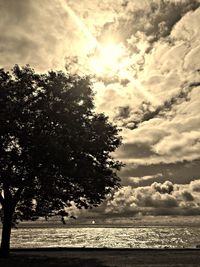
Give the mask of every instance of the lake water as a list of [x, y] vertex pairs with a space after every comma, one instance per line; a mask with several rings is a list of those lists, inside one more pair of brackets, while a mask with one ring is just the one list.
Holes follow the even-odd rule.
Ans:
[[87, 247], [104, 248], [102, 247], [111, 248], [183, 248], [193, 248], [200, 244], [200, 227], [157, 227], [95, 227], [51, 228], [26, 228], [14, 229], [12, 230], [11, 245], [12, 248], [25, 248], [58, 247]]

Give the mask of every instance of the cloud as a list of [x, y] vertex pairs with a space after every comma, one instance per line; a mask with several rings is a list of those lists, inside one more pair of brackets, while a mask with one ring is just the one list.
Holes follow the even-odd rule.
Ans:
[[127, 1], [122, 15], [118, 17], [115, 21], [106, 23], [102, 29], [100, 38], [105, 39], [109, 36], [114, 35], [118, 41], [124, 41], [128, 39], [139, 31], [145, 33], [146, 36], [151, 36], [151, 41], [155, 41], [161, 38], [169, 35], [173, 27], [181, 18], [186, 13], [191, 10], [196, 10], [199, 6], [199, 2], [194, 0], [190, 0], [175, 2], [165, 1], [159, 0], [161, 1], [148, 1], [148, 5], [146, 1], [141, 1], [139, 5], [136, 1]]
[[[123, 160], [128, 164], [144, 164], [173, 163], [184, 161], [191, 161], [200, 159], [199, 148], [199, 133], [200, 129], [199, 122], [200, 102], [199, 93], [199, 87], [194, 87], [189, 96], [189, 101], [184, 101], [174, 106], [172, 110], [166, 113], [162, 111], [159, 116], [155, 116], [149, 120], [141, 122], [138, 126], [138, 128], [133, 130], [127, 129], [122, 132], [124, 139], [122, 147], [116, 151], [116, 156]], [[121, 124], [124, 125], [125, 123], [121, 118]], [[129, 123], [128, 118], [126, 122]], [[140, 113], [136, 113], [136, 116]], [[134, 123], [132, 127], [135, 127]]]
[[[144, 56], [143, 70], [137, 72], [138, 77], [141, 81], [141, 87], [147, 88], [150, 92], [161, 100], [156, 105], [152, 103], [150, 98], [149, 101], [142, 101], [141, 105], [134, 109], [133, 104], [124, 106], [119, 106], [116, 118], [123, 120], [124, 126], [133, 129], [137, 128], [141, 123], [170, 112], [173, 107], [185, 101], [190, 101], [189, 97], [192, 90], [200, 85], [198, 70], [200, 67], [198, 59], [199, 51], [199, 32], [196, 23], [199, 23], [199, 15], [200, 9], [199, 9], [193, 13], [186, 14], [174, 28], [170, 36], [169, 37], [170, 39], [158, 41], [154, 46], [154, 50], [150, 53]], [[186, 24], [189, 32], [189, 24], [191, 28], [195, 28], [194, 32], [191, 32], [189, 40], [184, 40], [179, 31], [183, 30]], [[123, 109], [129, 109], [129, 116], [125, 118], [123, 116]], [[194, 42], [190, 43], [191, 39]]]
[[63, 8], [60, 0], [50, 1], [29, 0], [25, 1], [21, 0], [16, 1], [12, 0], [0, 0], [1, 11], [0, 26], [1, 35], [0, 50], [0, 66], [10, 68], [16, 63], [22, 65], [29, 64], [37, 70], [42, 71], [46, 71], [50, 69], [64, 69], [65, 65], [65, 56], [68, 56], [80, 50], [80, 44], [84, 41], [84, 36], [78, 31], [66, 12]]
[[196, 159], [194, 158], [199, 158], [200, 144], [200, 132], [198, 131], [192, 131], [190, 132], [178, 133], [168, 136], [164, 138], [158, 143], [154, 146], [154, 150], [160, 155], [167, 155], [172, 154], [177, 156], [177, 158], [180, 157], [188, 158], [191, 160]]
[[200, 208], [199, 204], [200, 196], [190, 189], [193, 183], [199, 183], [199, 180], [195, 180], [188, 185], [178, 185], [168, 181], [161, 183], [154, 182], [150, 186], [142, 187], [135, 188], [130, 186], [125, 186], [115, 193], [112, 198], [108, 201], [105, 212], [110, 215], [118, 213], [124, 216], [133, 216], [137, 213], [141, 213], [144, 215], [196, 215], [200, 215]]
[[195, 180], [191, 182], [190, 185], [190, 189], [195, 192], [200, 192], [200, 180]]
[[[156, 181], [158, 178], [158, 180], [162, 180], [162, 178], [164, 178], [162, 174], [163, 173], [157, 173], [159, 174], [152, 175], [148, 175], [140, 177], [129, 177], [127, 180], [127, 184], [128, 184], [135, 187], [139, 187], [140, 186], [141, 188], [141, 184], [144, 183], [146, 185], [151, 184], [153, 179], [153, 181]], [[124, 187], [126, 184], [124, 180], [124, 182]]]
[[145, 122], [157, 117], [161, 117], [166, 115], [167, 112], [171, 111], [174, 107], [175, 106], [185, 101], [189, 101], [189, 95], [193, 88], [198, 87], [200, 86], [200, 82], [195, 82], [197, 83], [192, 83], [188, 86], [182, 89], [175, 95], [169, 99], [165, 100], [163, 104], [156, 106], [158, 107], [153, 107], [151, 103], [149, 102], [143, 102], [136, 111], [133, 112], [129, 106], [119, 107], [118, 110], [117, 114], [114, 120], [123, 120], [124, 123], [121, 125], [124, 127], [130, 128], [132, 130], [138, 128], [142, 122]]
[[[172, 163], [168, 163], [146, 164], [147, 163], [141, 164], [128, 164], [121, 170], [122, 185], [128, 185], [130, 184], [136, 187], [148, 186], [152, 184], [152, 181], [163, 183], [167, 179], [177, 184], [188, 184], [193, 180], [198, 179], [200, 171], [200, 165], [198, 160], [190, 162], [188, 161]], [[137, 177], [137, 183], [134, 183], [134, 178], [132, 182], [132, 177]], [[152, 177], [152, 179], [145, 179], [145, 177]]]
[[168, 193], [168, 194], [172, 193], [173, 189], [174, 191], [174, 186], [172, 182], [168, 181], [165, 181], [163, 184], [161, 183], [154, 182], [152, 185], [153, 189], [156, 189], [154, 190], [162, 194]]
[[185, 190], [184, 189], [181, 193], [183, 200], [187, 202], [194, 201], [194, 199], [193, 195], [189, 192]]
[[[200, 158], [199, 149], [199, 121], [200, 105], [199, 88], [200, 78], [199, 71], [200, 67], [198, 58], [199, 48], [199, 21], [200, 9], [192, 10], [190, 6], [191, 1], [175, 1], [179, 5], [183, 5], [185, 10], [182, 14], [180, 19], [173, 26], [169, 34], [165, 37], [160, 38], [151, 44], [151, 50], [145, 49], [138, 47], [149, 47], [145, 45], [150, 41], [143, 31], [138, 36], [142, 36], [141, 40], [136, 35], [132, 34], [130, 38], [131, 60], [133, 67], [130, 71], [135, 79], [135, 83], [131, 81], [124, 86], [117, 83], [102, 87], [98, 87], [96, 99], [97, 109], [106, 113], [112, 118], [122, 127], [123, 145], [115, 153], [116, 158], [119, 158], [129, 165], [133, 164], [137, 166], [159, 166], [172, 166], [172, 171], [177, 162], [192, 162]], [[138, 64], [137, 59], [137, 54], [140, 54], [141, 49], [142, 65]], [[137, 176], [133, 172], [130, 177]], [[133, 45], [137, 45], [135, 52]], [[146, 177], [152, 173], [146, 173]], [[154, 97], [158, 101], [153, 101]], [[156, 173], [160, 173], [159, 169]]]
[[198, 87], [191, 95], [191, 99], [190, 103], [184, 102], [173, 110], [173, 112], [169, 113], [165, 117], [154, 118], [149, 121], [142, 123], [139, 128], [133, 131], [129, 129], [123, 131], [122, 133], [124, 137], [123, 145], [116, 152], [115, 156], [123, 160], [128, 164], [144, 164], [173, 163], [184, 161], [192, 161], [200, 158], [199, 149], [199, 133], [200, 129], [199, 122], [199, 114], [200, 110], [199, 108], [200, 100], [198, 97]]

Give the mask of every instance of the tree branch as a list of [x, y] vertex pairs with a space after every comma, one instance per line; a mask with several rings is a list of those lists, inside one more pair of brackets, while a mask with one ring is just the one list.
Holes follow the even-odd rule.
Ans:
[[4, 205], [4, 199], [1, 193], [0, 194], [0, 203], [3, 207]]
[[4, 197], [4, 199], [12, 200], [12, 195], [9, 189], [9, 185], [5, 182], [3, 182]]
[[13, 204], [16, 205], [20, 198], [22, 192], [24, 188], [23, 186], [19, 188], [18, 189], [13, 198]]

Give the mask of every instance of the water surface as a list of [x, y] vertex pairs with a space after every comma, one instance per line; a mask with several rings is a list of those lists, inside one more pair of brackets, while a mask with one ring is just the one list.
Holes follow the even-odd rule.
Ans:
[[160, 227], [157, 226], [153, 227], [105, 227], [88, 227], [46, 228], [21, 228], [12, 230], [11, 243], [11, 248], [25, 248], [58, 247], [73, 247], [104, 248], [102, 247], [111, 248], [193, 248], [200, 244], [200, 227]]

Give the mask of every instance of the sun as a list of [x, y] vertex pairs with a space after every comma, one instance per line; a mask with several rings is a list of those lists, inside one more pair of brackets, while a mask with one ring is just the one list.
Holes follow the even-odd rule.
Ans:
[[122, 44], [118, 44], [110, 42], [111, 43], [101, 44], [101, 45], [90, 57], [89, 62], [90, 68], [96, 75], [101, 76], [112, 76], [120, 73], [125, 66], [126, 52], [125, 48]]
[[118, 81], [122, 81], [124, 80], [129, 82], [135, 88], [148, 100], [157, 105], [159, 104], [159, 100], [146, 89], [137, 78], [135, 78], [132, 72], [130, 67], [132, 64], [134, 59], [133, 54], [131, 58], [123, 44], [119, 44], [112, 42], [104, 44], [100, 44], [90, 56], [89, 59], [89, 66], [90, 72], [94, 74], [98, 78], [100, 78], [103, 82], [108, 80], [112, 81], [117, 77]]

